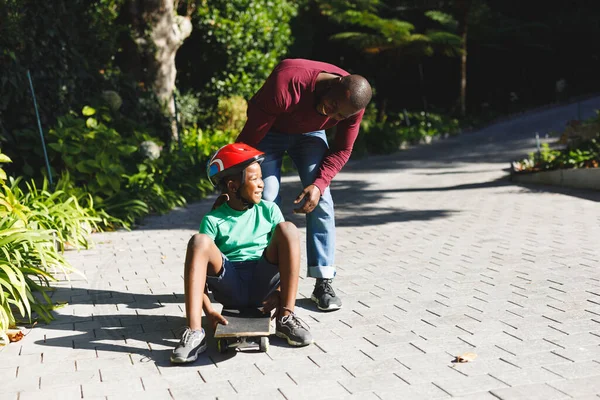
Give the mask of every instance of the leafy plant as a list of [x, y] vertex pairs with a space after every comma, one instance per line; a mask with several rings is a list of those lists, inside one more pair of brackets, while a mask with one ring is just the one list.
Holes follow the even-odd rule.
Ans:
[[240, 96], [230, 96], [232, 97], [219, 99], [217, 107], [217, 113], [215, 127], [220, 130], [241, 132], [245, 124], [247, 118], [246, 114], [248, 105], [245, 99]]
[[390, 115], [385, 122], [375, 122], [369, 121], [363, 125], [364, 136], [363, 143], [368, 153], [375, 154], [382, 154], [395, 152], [405, 144], [429, 143], [434, 136], [447, 136], [457, 134], [460, 130], [458, 120], [439, 114], [420, 112], [407, 112]]
[[[69, 273], [75, 271], [59, 253], [54, 243], [54, 235], [57, 231], [50, 229], [41, 229], [36, 217], [31, 218], [31, 210], [19, 200], [22, 192], [13, 193], [12, 188], [6, 185], [7, 176], [4, 170], [0, 167], [0, 337], [7, 343], [6, 330], [15, 325], [17, 321], [17, 316], [31, 320], [38, 317], [48, 322], [53, 318], [51, 312], [53, 305], [47, 292], [51, 290], [48, 283], [55, 279], [57, 273]], [[12, 161], [0, 152], [0, 164]]]
[[19, 186], [21, 179], [11, 179], [10, 189], [17, 199], [28, 209], [27, 218], [30, 227], [35, 230], [42, 230], [53, 231], [56, 235], [56, 239], [62, 251], [67, 245], [77, 248], [83, 247], [87, 249], [90, 245], [89, 236], [93, 231], [98, 229], [98, 223], [103, 220], [96, 216], [91, 215], [90, 209], [81, 205], [76, 197], [62, 190], [57, 190], [50, 192], [48, 180], [44, 179], [42, 186], [38, 188], [35, 182], [27, 182], [25, 192]]
[[122, 175], [126, 172], [127, 157], [137, 151], [137, 147], [129, 143], [113, 128], [105, 125], [113, 120], [107, 108], [98, 110], [88, 106], [84, 106], [80, 116], [74, 113], [70, 113], [58, 119], [56, 127], [48, 131], [53, 142], [48, 145], [55, 152], [53, 157], [59, 157], [62, 161], [65, 171], [69, 172], [77, 184], [85, 185], [91, 193], [104, 196], [110, 196], [120, 191]]
[[[61, 115], [73, 105], [83, 101], [103, 85], [105, 80], [102, 72], [112, 68], [112, 58], [117, 52], [119, 44], [117, 40], [121, 28], [117, 27], [118, 9], [123, 0], [99, 0], [91, 2], [84, 0], [56, 0], [45, 2], [30, 0], [2, 0], [0, 4], [0, 14], [2, 18], [0, 25], [0, 78], [0, 118], [9, 132], [35, 123], [27, 74], [29, 69], [35, 86], [38, 103], [43, 122], [52, 123], [54, 116]], [[10, 156], [15, 155], [11, 148]]]
[[[275, 66], [284, 56], [292, 41], [290, 21], [297, 12], [297, 6], [295, 2], [287, 0], [274, 0], [267, 2], [255, 0], [216, 0], [209, 2], [201, 2], [193, 19], [194, 29], [191, 36], [178, 52], [178, 65], [195, 73], [180, 77], [181, 83], [187, 87], [192, 87], [201, 94], [205, 101], [216, 102], [217, 99], [238, 95], [249, 100], [259, 88]], [[203, 48], [202, 52], [197, 51], [199, 45]], [[196, 67], [202, 65], [201, 69]]]
[[600, 165], [600, 111], [597, 111], [597, 116], [583, 123], [570, 121], [567, 127], [557, 143], [566, 145], [564, 148], [552, 149], [548, 143], [543, 143], [539, 152], [530, 153], [528, 157], [524, 159], [516, 161], [511, 164], [514, 172], [532, 172], [548, 170], [578, 168], [598, 168]]

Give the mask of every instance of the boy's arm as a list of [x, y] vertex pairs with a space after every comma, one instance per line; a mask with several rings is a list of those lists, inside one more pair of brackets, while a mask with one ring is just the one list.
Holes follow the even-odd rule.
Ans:
[[227, 325], [228, 322], [221, 314], [214, 310], [211, 303], [210, 299], [208, 295], [208, 290], [205, 285], [203, 296], [203, 309], [205, 316], [209, 319], [210, 325], [215, 332], [218, 324]]

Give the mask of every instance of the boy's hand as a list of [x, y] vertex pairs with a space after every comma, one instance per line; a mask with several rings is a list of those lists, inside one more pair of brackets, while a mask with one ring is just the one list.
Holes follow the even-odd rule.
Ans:
[[219, 313], [213, 310], [209, 311], [211, 312], [206, 313], [206, 317], [207, 317], [214, 332], [216, 330], [218, 324], [227, 325], [228, 321]]
[[321, 196], [321, 192], [319, 188], [313, 184], [306, 187], [298, 196], [295, 200], [293, 204], [298, 204], [304, 199], [304, 203], [301, 208], [294, 209], [294, 213], [303, 213], [303, 214], [312, 212], [319, 202]]
[[276, 290], [268, 296], [263, 302], [263, 313], [267, 314], [270, 313], [273, 309], [277, 309], [273, 316], [274, 319], [277, 315], [280, 307], [280, 290]]
[[219, 207], [223, 204], [229, 200], [229, 198], [228, 194], [224, 193], [217, 198], [213, 204], [212, 209], [213, 210], [214, 210]]

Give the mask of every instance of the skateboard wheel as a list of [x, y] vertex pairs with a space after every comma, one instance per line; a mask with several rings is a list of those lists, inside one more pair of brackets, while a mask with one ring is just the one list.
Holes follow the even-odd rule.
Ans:
[[269, 338], [267, 337], [261, 337], [259, 347], [260, 345], [260, 351], [263, 352], [268, 352], [269, 346]]
[[217, 342], [217, 348], [220, 353], [226, 353], [228, 350], [228, 345], [227, 340], [223, 339], [219, 339]]

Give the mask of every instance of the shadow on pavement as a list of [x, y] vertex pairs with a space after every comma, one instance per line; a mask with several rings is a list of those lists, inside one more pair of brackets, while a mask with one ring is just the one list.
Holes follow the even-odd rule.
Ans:
[[[130, 354], [132, 364], [153, 362], [159, 367], [196, 367], [206, 365], [216, 365], [235, 356], [234, 350], [224, 354], [218, 353], [212, 329], [208, 327], [206, 317], [202, 322], [207, 336], [208, 348], [195, 362], [183, 365], [175, 365], [170, 362], [170, 356], [181, 335], [186, 324], [185, 318], [171, 315], [166, 305], [184, 303], [183, 294], [161, 295], [137, 294], [106, 290], [89, 290], [81, 288], [57, 288], [52, 298], [66, 299], [70, 305], [80, 305], [101, 306], [103, 314], [107, 313], [105, 306], [115, 306], [115, 315], [99, 315], [82, 316], [66, 315], [55, 312], [56, 320], [46, 325], [41, 325], [45, 330], [58, 332], [46, 334], [43, 340], [36, 340], [35, 345], [50, 346], [86, 350], [96, 353], [94, 357], [101, 357], [102, 352]], [[160, 308], [165, 308], [164, 314], [160, 312]]]
[[587, 190], [581, 189], [576, 189], [556, 186], [546, 185], [527, 184], [517, 183], [512, 183], [515, 186], [532, 193], [551, 193], [565, 195], [595, 202], [600, 202], [600, 191]]
[[[375, 190], [367, 189], [372, 185], [368, 181], [358, 180], [345, 180], [341, 181], [332, 181], [331, 189], [336, 211], [336, 227], [363, 227], [387, 224], [386, 223], [429, 220], [450, 216], [455, 211], [446, 209], [430, 210], [408, 210], [398, 207], [389, 207], [389, 200], [384, 206], [382, 202], [390, 199], [389, 194], [394, 193], [395, 189], [389, 190]], [[292, 202], [302, 189], [300, 181], [282, 183], [280, 192], [282, 197], [280, 209], [281, 208], [285, 218], [300, 227], [306, 227], [304, 215], [293, 213], [293, 208], [299, 207]]]

